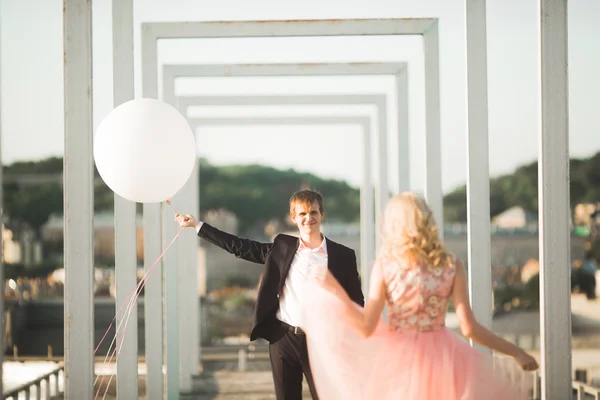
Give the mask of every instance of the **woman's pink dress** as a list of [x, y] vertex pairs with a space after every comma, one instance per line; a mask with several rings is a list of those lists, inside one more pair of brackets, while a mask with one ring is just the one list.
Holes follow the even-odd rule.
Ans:
[[306, 332], [312, 374], [321, 400], [341, 399], [346, 400], [394, 399], [433, 400], [526, 399], [533, 382], [532, 374], [521, 370], [514, 360], [485, 354], [475, 349], [462, 337], [445, 327], [445, 317], [453, 286], [455, 274], [455, 265], [439, 268], [424, 265], [408, 268], [395, 264], [383, 265], [386, 286], [389, 325], [381, 319], [373, 335], [366, 339], [356, 330], [351, 322], [352, 318], [362, 318], [363, 309], [353, 303], [339, 284], [328, 271], [326, 280], [309, 279], [303, 305], [303, 328]]

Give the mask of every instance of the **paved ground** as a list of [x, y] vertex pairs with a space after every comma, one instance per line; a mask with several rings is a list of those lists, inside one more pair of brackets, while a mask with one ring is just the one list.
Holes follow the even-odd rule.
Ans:
[[[250, 371], [246, 372], [226, 371], [207, 372], [194, 379], [194, 390], [192, 394], [181, 394], [181, 400], [275, 400], [271, 371]], [[114, 379], [108, 389], [106, 397], [103, 398], [105, 385], [97, 399], [116, 400], [116, 387]], [[145, 377], [141, 376], [139, 380], [138, 389], [140, 399], [146, 399], [145, 386]], [[304, 388], [303, 399], [311, 399], [306, 382]]]
[[[274, 399], [271, 375], [268, 371], [269, 363], [263, 352], [267, 349], [261, 346], [256, 346], [259, 353], [256, 358], [248, 363], [249, 373], [234, 372], [237, 367], [237, 360], [218, 359], [219, 349], [216, 348], [209, 352], [213, 361], [205, 366], [217, 370], [195, 380], [196, 388], [204, 393], [182, 398], [182, 400], [195, 399], [220, 399], [224, 400], [237, 399], [247, 399], [251, 400], [266, 399]], [[600, 300], [592, 302], [586, 300], [584, 296], [574, 295], [571, 300], [573, 313], [572, 317], [573, 345], [572, 359], [573, 371], [577, 368], [588, 369], [589, 378], [594, 379], [596, 384], [600, 386]], [[527, 346], [527, 335], [539, 336], [539, 312], [533, 312], [500, 316], [494, 320], [494, 330], [499, 333], [518, 332], [524, 336], [520, 338], [522, 345]], [[539, 350], [531, 350], [532, 354], [540, 361], [540, 355]], [[540, 345], [534, 341], [540, 339], [533, 339], [532, 345]], [[306, 389], [304, 398], [310, 398]]]
[[[266, 399], [275, 399], [272, 377], [270, 371], [255, 371], [245, 372], [217, 371], [206, 373], [194, 380], [194, 394], [188, 396], [182, 397], [182, 400], [201, 399], [220, 399], [224, 400], [243, 399], [253, 400]], [[306, 382], [304, 383], [304, 399], [311, 399]]]
[[[183, 395], [181, 400], [238, 400], [266, 400], [275, 399], [266, 345], [254, 345], [256, 351], [254, 358], [248, 359], [247, 372], [238, 372], [237, 353], [233, 352], [231, 346], [218, 346], [202, 349], [203, 356], [208, 359], [204, 364], [205, 372], [194, 379], [194, 394]], [[600, 385], [600, 300], [590, 303], [583, 296], [574, 295], [572, 299], [573, 350], [572, 354], [573, 368], [588, 369], [589, 378], [594, 379], [596, 387]], [[523, 336], [520, 340], [528, 341], [527, 336], [539, 336], [539, 312], [531, 312], [500, 316], [494, 319], [494, 331], [500, 333], [517, 332]], [[116, 387], [114, 378], [104, 399], [116, 400]], [[139, 386], [140, 399], [145, 399], [145, 377], [140, 375]], [[540, 360], [539, 350], [529, 350], [535, 357]], [[304, 399], [311, 399], [305, 384]], [[140, 366], [140, 374], [144, 374], [144, 365]], [[449, 326], [456, 322], [449, 318]], [[246, 344], [238, 348], [249, 348]], [[535, 339], [532, 345], [536, 346]], [[102, 398], [102, 392], [98, 399]]]
[[[269, 365], [262, 361], [255, 363], [249, 363], [250, 370], [246, 372], [240, 372], [229, 370], [206, 372], [194, 379], [194, 392], [190, 394], [182, 394], [181, 400], [275, 400], [271, 372], [263, 369]], [[573, 364], [583, 368], [591, 367], [590, 371], [591, 377], [600, 377], [600, 349], [594, 350], [574, 350], [573, 355]], [[104, 399], [111, 400], [117, 399], [114, 379]], [[139, 399], [146, 399], [144, 377], [141, 376], [139, 382]], [[304, 392], [303, 399], [310, 399], [310, 395], [306, 384], [304, 384]], [[534, 356], [539, 359], [539, 352], [533, 352]], [[600, 383], [596, 380], [596, 387]], [[97, 398], [102, 399], [102, 394]]]

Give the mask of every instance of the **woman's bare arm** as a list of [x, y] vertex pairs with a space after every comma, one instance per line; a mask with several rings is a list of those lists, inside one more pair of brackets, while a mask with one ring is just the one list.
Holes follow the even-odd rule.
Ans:
[[528, 370], [536, 370], [538, 366], [534, 358], [518, 347], [496, 335], [478, 323], [472, 311], [468, 294], [467, 285], [467, 275], [464, 267], [459, 260], [456, 266], [456, 273], [453, 292], [453, 298], [456, 314], [460, 322], [460, 328], [463, 335], [472, 340], [489, 348], [510, 356], [516, 359], [523, 369]]
[[373, 333], [379, 321], [385, 302], [385, 287], [381, 267], [376, 263], [373, 267], [370, 283], [369, 293], [366, 304], [364, 309], [364, 313], [359, 313], [358, 310], [354, 314], [353, 322], [355, 326], [363, 336], [368, 337]]

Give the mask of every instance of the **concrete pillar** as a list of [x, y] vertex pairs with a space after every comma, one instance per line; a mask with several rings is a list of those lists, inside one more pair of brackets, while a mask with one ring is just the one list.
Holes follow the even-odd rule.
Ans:
[[567, 0], [539, 0], [540, 34], [540, 77], [541, 87], [538, 178], [539, 184], [540, 299], [541, 355], [542, 399], [564, 399], [572, 397], [571, 315], [570, 266], [570, 231], [568, 109], [568, 39]]
[[[132, 300], [129, 296], [137, 284], [136, 223], [136, 204], [114, 193], [115, 253], [116, 313], [117, 338], [122, 338], [122, 342], [117, 342], [117, 396], [123, 398], [138, 398], [138, 308], [136, 303], [128, 314], [127, 305]], [[134, 99], [134, 55], [133, 32], [133, 0], [112, 0], [113, 55], [113, 104], [115, 108], [124, 103]], [[124, 322], [129, 318], [126, 327]]]
[[[467, 184], [469, 292], [473, 311], [478, 321], [487, 328], [491, 330], [493, 305], [492, 298], [491, 265], [490, 203], [489, 184], [488, 108], [487, 85], [487, 49], [486, 0], [466, 0], [467, 97], [468, 117], [467, 150], [468, 157]], [[489, 349], [477, 345], [480, 351], [491, 353]]]
[[64, 0], [63, 6], [64, 44], [64, 111], [65, 115], [64, 154], [64, 244], [65, 283], [64, 304], [65, 330], [65, 399], [87, 400], [93, 398], [94, 361], [93, 356], [94, 315], [93, 308], [93, 271], [94, 265], [93, 240], [93, 168], [92, 145], [93, 141], [92, 112], [92, 3], [86, 0]]

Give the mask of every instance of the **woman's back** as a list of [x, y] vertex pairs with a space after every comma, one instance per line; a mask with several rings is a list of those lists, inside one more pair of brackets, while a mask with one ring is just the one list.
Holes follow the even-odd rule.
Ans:
[[[446, 251], [441, 241], [431, 210], [423, 199], [411, 193], [402, 193], [389, 200], [386, 209], [382, 229], [382, 240], [377, 261], [370, 274], [368, 297], [364, 310], [353, 303], [342, 287], [328, 271], [307, 288], [304, 310], [306, 335], [312, 372], [320, 397], [330, 399], [356, 400], [369, 399], [424, 399], [471, 400], [486, 399], [503, 400], [527, 398], [532, 379], [512, 360], [498, 368], [490, 354], [480, 352], [444, 325], [448, 304], [452, 296], [463, 335], [519, 360], [521, 365], [534, 369], [538, 365], [533, 358], [477, 323], [470, 306], [466, 271], [460, 261]], [[388, 324], [380, 317], [386, 302], [388, 306]]]
[[388, 262], [380, 260], [386, 291], [390, 329], [397, 331], [429, 331], [438, 330], [444, 327], [446, 314], [452, 291], [456, 270], [456, 265], [454, 261], [445, 265], [435, 267], [423, 261], [396, 261]]

